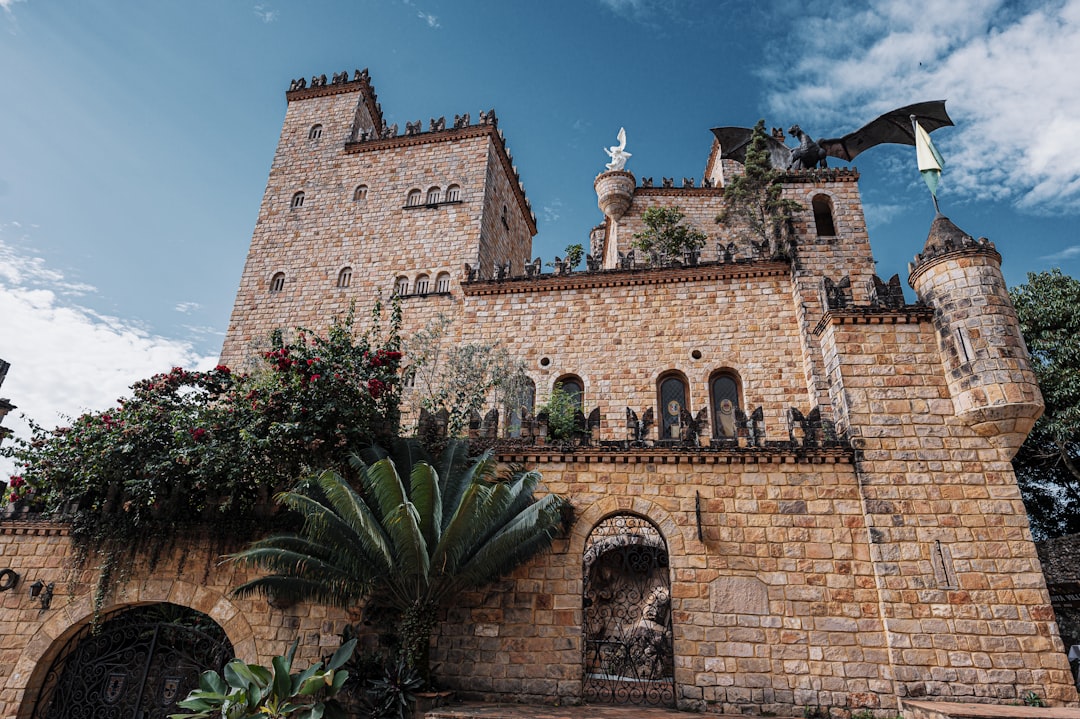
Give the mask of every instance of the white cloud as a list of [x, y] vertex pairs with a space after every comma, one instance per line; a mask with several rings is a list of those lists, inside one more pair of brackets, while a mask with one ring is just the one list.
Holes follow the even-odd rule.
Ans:
[[277, 19], [279, 12], [268, 8], [265, 5], [259, 4], [253, 7], [254, 14], [258, 17], [265, 23], [270, 23]]
[[425, 21], [430, 28], [439, 29], [441, 26], [436, 15], [417, 10], [417, 16]]
[[876, 226], [887, 225], [908, 208], [906, 206], [898, 204], [888, 204], [864, 203], [863, 208], [866, 221], [868, 225]]
[[542, 221], [546, 223], [549, 222], [555, 222], [560, 219], [563, 206], [563, 203], [560, 199], [556, 198], [542, 207]]
[[7, 13], [11, 13], [13, 5], [19, 2], [23, 2], [26, 0], [0, 0], [0, 7]]
[[[99, 314], [71, 300], [94, 288], [66, 281], [62, 273], [47, 267], [42, 259], [19, 252], [0, 238], [0, 317], [4, 317], [4, 339], [0, 357], [12, 364], [1, 393], [19, 408], [6, 418], [3, 424], [25, 438], [29, 427], [18, 417], [22, 413], [49, 428], [85, 411], [104, 409], [114, 405], [117, 398], [128, 394], [128, 387], [136, 381], [175, 366], [206, 369], [216, 364], [216, 357], [201, 356], [190, 343], [153, 335], [131, 321]], [[9, 459], [0, 459], [0, 477], [11, 473], [13, 468]]]
[[1080, 0], [1045, 1], [1033, 8], [999, 0], [955, 0], [926, 11], [922, 6], [882, 0], [867, 3], [853, 1], [810, 4], [808, 14], [799, 18], [799, 42], [776, 46], [770, 54], [777, 61], [762, 73], [770, 89], [768, 100], [771, 110], [808, 125], [833, 126], [839, 135], [889, 109], [922, 100], [945, 99], [957, 127], [938, 131], [933, 138], [947, 161], [942, 181], [950, 192], [980, 200], [1008, 201], [1035, 213], [1080, 212], [1080, 95], [1068, 73], [1080, 64]]
[[1060, 262], [1080, 258], [1080, 245], [1073, 245], [1053, 254], [1041, 257], [1038, 259], [1049, 262]]
[[181, 302], [174, 307], [175, 311], [185, 314], [189, 314], [202, 308], [202, 304], [195, 302]]

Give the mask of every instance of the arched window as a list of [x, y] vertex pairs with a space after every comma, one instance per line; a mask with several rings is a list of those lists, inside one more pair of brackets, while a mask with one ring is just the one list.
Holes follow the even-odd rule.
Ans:
[[823, 194], [817, 194], [812, 201], [812, 205], [815, 221], [817, 236], [826, 236], [831, 237], [837, 235], [833, 215], [833, 207], [831, 198]]
[[507, 215], [508, 209], [506, 205], [502, 205], [501, 222], [505, 229], [509, 229]]
[[341, 288], [345, 288], [349, 287], [351, 283], [352, 271], [352, 267], [344, 267], [339, 273], [337, 283], [337, 287]]
[[408, 277], [404, 276], [398, 276], [395, 281], [394, 293], [399, 296], [403, 296], [408, 295], [409, 283]]
[[710, 380], [710, 390], [711, 414], [714, 438], [732, 438], [736, 437], [735, 410], [740, 407], [739, 390], [739, 383], [737, 377], [729, 371], [721, 371], [713, 374]]
[[584, 389], [584, 384], [580, 377], [573, 375], [564, 375], [557, 380], [555, 384], [559, 386], [564, 393], [572, 398], [577, 409], [583, 409]]
[[432, 187], [428, 189], [426, 197], [426, 204], [430, 205], [439, 203], [441, 196], [441, 192], [439, 187]]
[[283, 290], [285, 281], [285, 274], [282, 272], [277, 272], [271, 279], [269, 289], [272, 293], [280, 292]]
[[446, 188], [445, 202], [456, 202], [460, 201], [460, 189], [459, 185], [453, 184]]
[[310, 128], [308, 136], [308, 140], [317, 140], [321, 138], [323, 130], [323, 125], [319, 124], [315, 124]]
[[450, 293], [450, 277], [449, 273], [443, 272], [437, 275], [436, 286], [436, 292], [441, 293]]
[[353, 195], [353, 200], [356, 202], [362, 202], [366, 200], [368, 192], [368, 186], [361, 184], [355, 188]]
[[305, 197], [305, 193], [302, 191], [300, 191], [295, 193], [292, 197], [291, 201], [290, 206], [293, 209], [299, 208], [303, 206]]
[[419, 206], [421, 203], [421, 191], [418, 189], [413, 189], [408, 193], [407, 197], [406, 206], [410, 207]]
[[535, 403], [536, 389], [535, 384], [529, 377], [520, 377], [520, 381], [515, 382], [516, 386], [512, 387], [507, 398], [507, 414], [506, 433], [508, 437], [521, 437], [523, 418], [535, 412]]
[[668, 374], [661, 377], [658, 384], [659, 404], [659, 439], [664, 440], [680, 439], [682, 423], [682, 411], [691, 411], [687, 405], [687, 392], [686, 383], [682, 376], [677, 374]]
[[417, 277], [414, 288], [414, 293], [420, 295], [424, 295], [428, 293], [429, 287], [429, 276], [425, 274], [422, 274]]

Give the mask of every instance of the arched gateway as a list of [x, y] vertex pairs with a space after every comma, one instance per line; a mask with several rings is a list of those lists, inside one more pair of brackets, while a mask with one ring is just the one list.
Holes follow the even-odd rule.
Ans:
[[584, 558], [584, 697], [586, 701], [674, 706], [675, 702], [668, 552], [666, 542], [657, 527], [647, 519], [633, 514], [616, 514], [605, 519], [594, 527], [585, 543]]
[[124, 609], [107, 615], [96, 628], [90, 623], [71, 638], [50, 665], [32, 715], [35, 719], [104, 718], [160, 719], [180, 711], [176, 704], [197, 686], [199, 674], [208, 669], [220, 670], [233, 655], [233, 648], [221, 627], [208, 616], [191, 609], [168, 603], [160, 603]]

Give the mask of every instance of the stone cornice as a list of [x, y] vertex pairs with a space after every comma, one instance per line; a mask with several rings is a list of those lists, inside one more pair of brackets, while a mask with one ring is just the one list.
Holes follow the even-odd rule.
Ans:
[[855, 451], [847, 446], [824, 448], [805, 448], [789, 446], [786, 442], [772, 446], [749, 448], [734, 447], [726, 448], [679, 448], [655, 447], [624, 449], [587, 447], [572, 450], [556, 447], [529, 447], [511, 448], [495, 446], [494, 453], [498, 461], [505, 463], [533, 464], [568, 463], [601, 464], [704, 464], [723, 465], [746, 464], [853, 464]]
[[349, 154], [383, 150], [401, 147], [411, 147], [434, 143], [459, 141], [465, 139], [489, 136], [497, 150], [499, 158], [532, 236], [537, 233], [536, 221], [505, 144], [505, 140], [494, 124], [477, 124], [462, 128], [423, 132], [417, 134], [348, 142], [345, 146], [345, 152]]
[[703, 264], [692, 267], [600, 270], [595, 272], [581, 272], [564, 275], [544, 275], [532, 278], [520, 277], [497, 281], [483, 281], [461, 284], [464, 294], [468, 296], [545, 292], [562, 290], [679, 283], [695, 281], [777, 276], [790, 276], [790, 266], [786, 263], [766, 260], [760, 261]]
[[933, 316], [933, 309], [923, 305], [907, 305], [902, 308], [894, 309], [890, 308], [858, 307], [839, 310], [829, 310], [816, 325], [814, 333], [819, 336], [824, 330], [826, 326], [833, 325], [856, 324], [914, 324], [931, 320]]
[[0, 518], [0, 535], [62, 536], [69, 536], [71, 527], [69, 523], [61, 521], [46, 519], [38, 519], [35, 514], [32, 518], [21, 519], [9, 518]]

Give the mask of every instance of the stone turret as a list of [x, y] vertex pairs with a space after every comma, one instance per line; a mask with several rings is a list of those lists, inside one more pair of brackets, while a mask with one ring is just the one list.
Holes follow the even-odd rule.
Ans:
[[631, 205], [636, 184], [636, 180], [633, 174], [624, 170], [615, 170], [602, 173], [596, 177], [594, 185], [598, 198], [598, 206], [605, 216], [617, 222]]
[[957, 417], [1012, 457], [1045, 408], [1000, 267], [1001, 257], [991, 242], [984, 238], [975, 240], [940, 213], [934, 219], [924, 250], [910, 267], [909, 283], [923, 303], [933, 308], [940, 353]]

